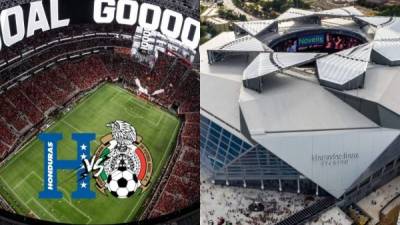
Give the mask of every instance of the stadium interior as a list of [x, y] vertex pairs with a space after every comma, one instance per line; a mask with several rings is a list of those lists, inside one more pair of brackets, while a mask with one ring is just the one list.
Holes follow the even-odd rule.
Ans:
[[[199, 109], [200, 105], [199, 98], [200, 87], [197, 63], [192, 65], [170, 53], [160, 53], [158, 60], [153, 68], [135, 61], [131, 56], [132, 39], [136, 26], [79, 24], [46, 32], [38, 32], [33, 36], [0, 51], [0, 101], [2, 105], [0, 109], [0, 153], [3, 163], [12, 158], [25, 143], [45, 128], [48, 122], [91, 90], [106, 82], [116, 84], [128, 90], [133, 94], [152, 102], [176, 114], [183, 122], [175, 149], [152, 197], [147, 203], [146, 211], [142, 214], [141, 219], [153, 218], [171, 213], [191, 206], [199, 201]], [[194, 16], [198, 15], [198, 6], [190, 1], [144, 1], [164, 6]], [[0, 1], [0, 9], [8, 8], [17, 5], [31, 2], [22, 0]], [[3, 202], [3, 208], [13, 210]], [[148, 90], [146, 95], [138, 88]]]

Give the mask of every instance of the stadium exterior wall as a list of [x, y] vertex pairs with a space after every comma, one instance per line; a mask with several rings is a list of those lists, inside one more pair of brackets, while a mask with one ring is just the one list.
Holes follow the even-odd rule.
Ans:
[[[307, 178], [303, 176], [296, 170], [260, 145], [248, 143], [248, 140], [244, 140], [238, 137], [203, 115], [201, 115], [200, 132], [201, 139], [200, 144], [201, 164], [205, 167], [210, 170], [212, 174], [211, 179], [217, 184], [245, 187], [249, 187], [270, 189], [315, 194], [317, 190], [316, 185]], [[326, 194], [326, 192], [319, 187], [319, 194]]]

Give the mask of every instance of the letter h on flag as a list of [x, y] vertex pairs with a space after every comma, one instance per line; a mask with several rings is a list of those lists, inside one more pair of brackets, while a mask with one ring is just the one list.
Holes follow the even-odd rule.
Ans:
[[44, 190], [39, 193], [39, 198], [46, 199], [57, 199], [62, 198], [63, 194], [57, 188], [57, 170], [71, 170], [76, 171], [77, 181], [77, 190], [72, 193], [72, 199], [88, 199], [95, 198], [96, 193], [90, 190], [90, 176], [80, 176], [86, 172], [83, 163], [83, 159], [90, 159], [90, 142], [95, 139], [96, 135], [92, 133], [81, 133], [83, 134], [76, 133], [72, 134], [72, 138], [77, 144], [77, 160], [57, 160], [57, 145], [60, 140], [62, 140], [62, 134], [58, 133], [39, 133], [39, 138], [44, 144]]

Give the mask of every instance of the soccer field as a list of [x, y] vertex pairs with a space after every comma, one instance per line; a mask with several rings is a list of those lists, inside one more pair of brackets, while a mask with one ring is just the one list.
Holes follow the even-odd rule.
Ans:
[[92, 156], [99, 145], [99, 138], [111, 132], [110, 128], [106, 128], [106, 124], [115, 120], [123, 120], [129, 122], [136, 128], [137, 134], [143, 138], [143, 142], [150, 151], [154, 167], [150, 187], [145, 191], [138, 191], [131, 197], [127, 199], [118, 199], [110, 195], [106, 196], [96, 189], [94, 179], [91, 180], [91, 190], [96, 191], [96, 198], [88, 200], [71, 200], [71, 194], [77, 187], [75, 171], [58, 171], [58, 189], [63, 192], [63, 198], [59, 200], [47, 200], [39, 199], [38, 195], [43, 186], [43, 145], [36, 137], [9, 161], [0, 168], [0, 193], [12, 206], [20, 214], [25, 215], [30, 214], [45, 220], [69, 223], [89, 224], [94, 223], [115, 223], [128, 222], [134, 220], [144, 211], [144, 201], [150, 197], [150, 192], [155, 182], [159, 178], [169, 156], [173, 151], [180, 126], [180, 122], [178, 118], [154, 105], [136, 97], [127, 91], [115, 85], [105, 84], [83, 99], [70, 111], [58, 119], [46, 132], [55, 132], [62, 133], [64, 139], [59, 143], [58, 152], [58, 159], [74, 159], [76, 155], [76, 143], [72, 141], [71, 134], [77, 132], [88, 132], [97, 134], [96, 142], [92, 142], [91, 148]]

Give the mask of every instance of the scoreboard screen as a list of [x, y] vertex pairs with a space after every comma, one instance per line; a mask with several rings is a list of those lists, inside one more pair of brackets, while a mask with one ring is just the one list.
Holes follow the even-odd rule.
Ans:
[[354, 36], [341, 33], [329, 32], [315, 32], [317, 33], [298, 34], [289, 38], [282, 40], [270, 47], [277, 52], [324, 52], [331, 53], [354, 47], [363, 43], [364, 41]]
[[323, 34], [317, 34], [315, 35], [307, 35], [303, 36], [298, 39], [298, 48], [301, 48], [315, 46], [320, 46], [325, 44], [325, 35]]

